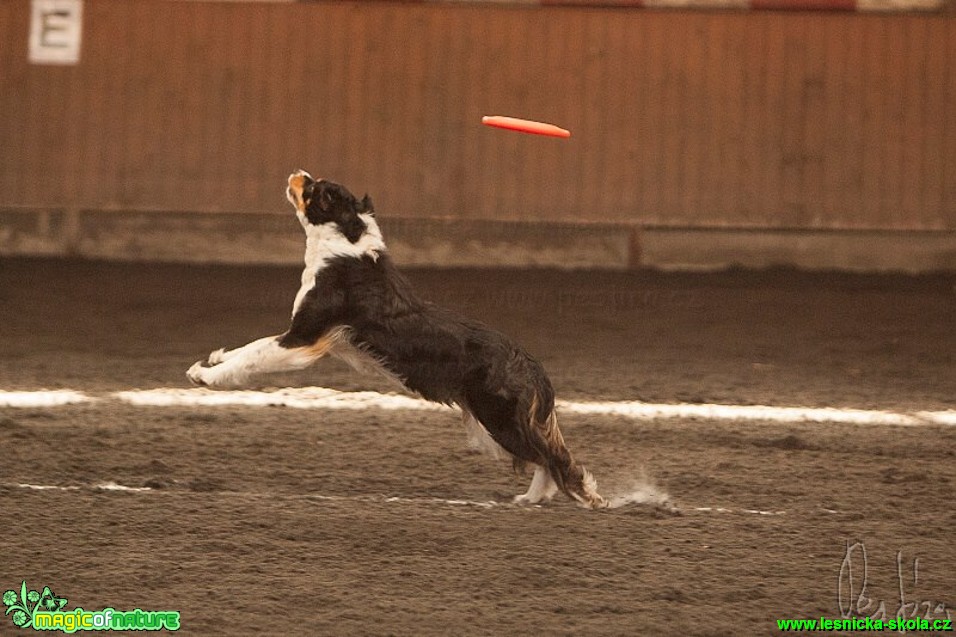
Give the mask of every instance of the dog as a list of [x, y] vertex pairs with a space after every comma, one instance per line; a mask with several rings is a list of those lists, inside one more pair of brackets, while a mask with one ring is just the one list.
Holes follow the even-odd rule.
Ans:
[[554, 389], [541, 364], [505, 335], [419, 298], [406, 278], [395, 267], [385, 246], [370, 197], [358, 200], [345, 186], [298, 171], [289, 176], [286, 194], [306, 235], [305, 268], [294, 300], [290, 328], [281, 335], [261, 338], [234, 350], [219, 349], [189, 368], [186, 375], [195, 384], [211, 387], [241, 386], [253, 375], [306, 369], [325, 354], [338, 357], [356, 369], [381, 373], [428, 400], [459, 407], [471, 442], [497, 456], [510, 456], [517, 473], [533, 465], [533, 476], [527, 492], [514, 498], [519, 505], [549, 502], [559, 490], [585, 508], [607, 507], [590, 472], [574, 460], [558, 428], [554, 408]]

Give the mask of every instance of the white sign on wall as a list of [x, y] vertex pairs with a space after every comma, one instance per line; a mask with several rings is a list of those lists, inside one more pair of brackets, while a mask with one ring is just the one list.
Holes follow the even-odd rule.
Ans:
[[70, 65], [78, 63], [80, 56], [80, 50], [82, 31], [82, 0], [32, 0], [31, 26], [29, 40], [29, 59], [31, 63], [42, 64], [61, 64]]

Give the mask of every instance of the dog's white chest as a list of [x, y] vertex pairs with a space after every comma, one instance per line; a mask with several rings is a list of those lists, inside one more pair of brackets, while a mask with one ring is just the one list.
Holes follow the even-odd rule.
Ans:
[[306, 265], [302, 273], [300, 287], [295, 297], [292, 312], [293, 317], [297, 314], [306, 294], [314, 288], [318, 271], [325, 265], [326, 260], [313, 253], [317, 252], [317, 246], [307, 245], [305, 259]]
[[373, 216], [368, 214], [360, 214], [359, 217], [366, 225], [365, 233], [354, 243], [350, 242], [339, 230], [334, 222], [317, 225], [311, 225], [303, 222], [306, 233], [305, 267], [302, 274], [301, 283], [293, 304], [292, 317], [296, 315], [305, 297], [315, 287], [317, 274], [327, 266], [334, 257], [360, 258], [367, 255], [374, 260], [386, 249], [381, 233]]

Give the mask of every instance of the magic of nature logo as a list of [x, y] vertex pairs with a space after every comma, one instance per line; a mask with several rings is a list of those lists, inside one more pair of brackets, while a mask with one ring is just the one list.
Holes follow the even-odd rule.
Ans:
[[6, 590], [1, 597], [6, 610], [4, 614], [10, 617], [14, 625], [20, 628], [42, 631], [58, 631], [68, 633], [79, 631], [120, 630], [162, 630], [177, 631], [180, 626], [180, 613], [176, 611], [151, 611], [139, 609], [122, 611], [111, 608], [90, 611], [80, 608], [66, 610], [68, 600], [55, 594], [48, 585], [39, 590], [30, 590], [24, 580], [18, 590]]

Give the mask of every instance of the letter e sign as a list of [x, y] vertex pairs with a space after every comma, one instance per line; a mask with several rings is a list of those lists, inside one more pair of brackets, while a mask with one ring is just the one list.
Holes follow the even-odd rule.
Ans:
[[79, 61], [82, 30], [82, 0], [32, 0], [31, 26], [29, 40], [29, 59], [32, 64], [51, 64], [74, 65]]

